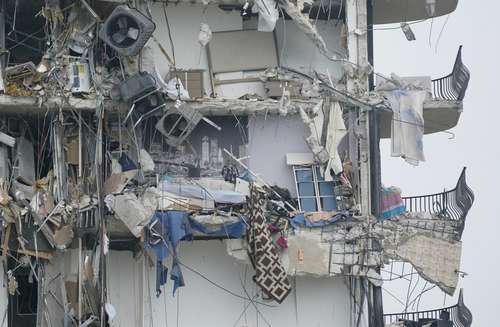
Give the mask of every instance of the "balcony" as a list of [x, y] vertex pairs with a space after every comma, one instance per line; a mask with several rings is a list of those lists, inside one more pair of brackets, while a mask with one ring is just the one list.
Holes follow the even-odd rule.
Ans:
[[459, 237], [461, 236], [465, 225], [466, 217], [474, 201], [474, 194], [466, 182], [466, 168], [464, 167], [456, 185], [454, 189], [433, 194], [417, 196], [402, 197], [403, 202], [408, 212], [427, 212], [440, 219], [456, 221], [458, 224], [458, 231]]
[[[467, 67], [462, 63], [462, 47], [460, 45], [453, 68], [451, 73], [443, 77], [432, 80], [429, 88], [432, 92], [432, 97], [424, 102], [423, 112], [424, 124], [424, 134], [429, 134], [444, 131], [452, 128], [456, 126], [463, 108], [462, 104], [468, 85], [470, 77], [470, 73]], [[380, 134], [381, 138], [391, 138], [392, 113], [388, 112], [382, 112], [380, 116]]]
[[[433, 310], [400, 313], [384, 314], [384, 322], [386, 326], [394, 326], [417, 327], [429, 326], [434, 327], [470, 327], [472, 323], [472, 315], [469, 309], [465, 305], [463, 299], [463, 291], [460, 290], [459, 298], [457, 304], [452, 306]], [[395, 325], [399, 322], [399, 323], [403, 322], [403, 325]]]
[[435, 2], [435, 11], [433, 16], [426, 8], [427, 0], [412, 0], [408, 1], [394, 0], [379, 0], [373, 2], [373, 18], [374, 24], [383, 24], [404, 22], [408, 22], [431, 18], [432, 16], [436, 17], [448, 14], [454, 11], [457, 6], [458, 0], [441, 0]]

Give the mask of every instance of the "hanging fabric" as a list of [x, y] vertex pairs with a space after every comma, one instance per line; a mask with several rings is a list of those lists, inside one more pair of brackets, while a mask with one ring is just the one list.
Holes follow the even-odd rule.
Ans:
[[252, 183], [250, 191], [250, 196], [248, 199], [248, 206], [250, 226], [247, 236], [248, 250], [248, 254], [255, 270], [254, 281], [268, 297], [280, 303], [287, 297], [291, 290], [291, 285], [284, 268], [281, 263], [277, 248], [273, 242], [266, 221], [264, 214], [264, 209], [265, 205], [264, 194]]

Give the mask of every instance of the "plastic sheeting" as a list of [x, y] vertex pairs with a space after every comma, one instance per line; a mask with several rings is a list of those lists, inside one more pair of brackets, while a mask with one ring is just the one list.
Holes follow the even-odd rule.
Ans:
[[423, 115], [423, 104], [427, 95], [427, 91], [417, 90], [395, 90], [384, 93], [390, 103], [393, 111], [393, 117], [391, 135], [391, 155], [396, 157], [399, 156], [403, 158], [412, 165], [418, 165], [420, 161], [425, 161], [423, 149], [424, 122]]

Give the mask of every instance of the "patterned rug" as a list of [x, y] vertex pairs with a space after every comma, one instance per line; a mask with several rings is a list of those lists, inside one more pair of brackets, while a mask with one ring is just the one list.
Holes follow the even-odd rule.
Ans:
[[279, 303], [283, 301], [291, 291], [291, 285], [284, 268], [281, 264], [277, 248], [273, 242], [270, 234], [264, 214], [265, 201], [263, 193], [254, 185], [251, 185], [250, 195], [247, 201], [250, 227], [247, 234], [248, 249], [248, 253], [255, 271], [254, 281], [268, 297], [273, 299]]

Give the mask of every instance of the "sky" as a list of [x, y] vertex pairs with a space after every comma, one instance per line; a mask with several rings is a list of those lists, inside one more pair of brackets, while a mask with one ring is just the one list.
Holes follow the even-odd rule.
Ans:
[[[496, 96], [500, 91], [497, 79], [500, 75], [500, 21], [497, 16], [500, 11], [500, 1], [492, 0], [460, 0], [456, 10], [448, 16], [448, 21], [442, 31], [446, 16], [434, 19], [432, 26], [430, 20], [410, 25], [416, 36], [416, 41], [408, 42], [400, 29], [374, 31], [374, 65], [377, 72], [387, 75], [393, 72], [400, 76], [430, 76], [435, 79], [444, 76], [451, 71], [459, 45], [463, 45], [462, 53], [464, 62], [471, 72], [471, 78], [463, 105], [464, 109], [457, 126], [451, 130], [456, 136], [451, 140], [449, 134], [439, 133], [424, 136], [425, 162], [416, 167], [411, 166], [399, 158], [390, 158], [389, 140], [381, 141], [382, 177], [383, 184], [399, 186], [405, 195], [429, 194], [453, 188], [463, 167], [467, 166], [467, 181], [475, 194], [475, 202], [467, 217], [466, 225], [462, 240], [463, 244], [461, 270], [468, 274], [459, 282], [464, 289], [465, 304], [472, 310], [474, 318], [473, 326], [492, 326], [498, 324], [497, 312], [500, 308], [500, 190], [500, 137], [495, 132], [499, 132], [500, 110]], [[434, 289], [422, 297], [420, 309], [435, 308], [456, 303], [456, 299], [445, 298], [442, 292]], [[401, 312], [401, 305], [384, 292], [384, 312]], [[406, 283], [388, 282], [384, 287], [401, 295], [406, 294]], [[374, 28], [388, 27], [392, 25], [379, 25]]]

